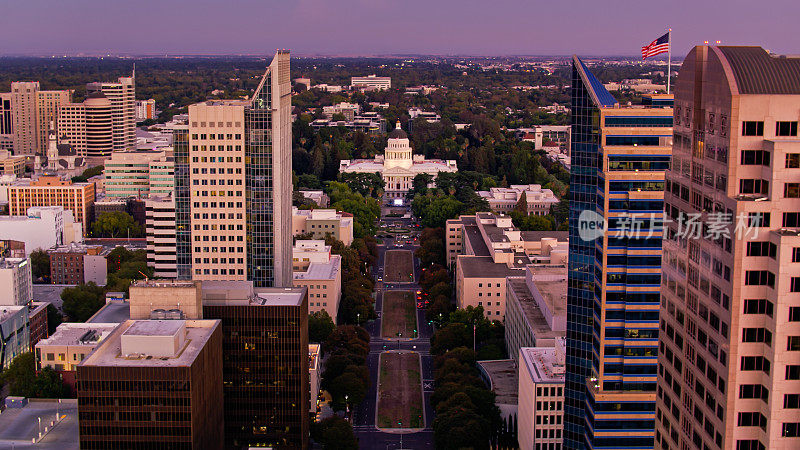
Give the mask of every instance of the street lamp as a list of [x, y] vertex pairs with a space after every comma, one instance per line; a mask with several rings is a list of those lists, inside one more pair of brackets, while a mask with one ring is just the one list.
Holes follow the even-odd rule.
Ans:
[[42, 435], [41, 430], [41, 417], [38, 417], [38, 430], [39, 428], [38, 436], [40, 440]]

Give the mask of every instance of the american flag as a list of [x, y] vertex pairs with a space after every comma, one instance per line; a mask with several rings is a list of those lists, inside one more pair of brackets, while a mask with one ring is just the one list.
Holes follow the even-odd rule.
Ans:
[[664, 35], [653, 41], [648, 45], [642, 47], [642, 58], [644, 59], [663, 53], [668, 52], [670, 44], [669, 33], [664, 34]]

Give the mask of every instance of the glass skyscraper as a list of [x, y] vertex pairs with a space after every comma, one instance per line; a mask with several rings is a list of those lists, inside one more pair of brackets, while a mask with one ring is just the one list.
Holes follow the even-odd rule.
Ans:
[[569, 230], [570, 238], [567, 313], [567, 339], [564, 447], [569, 448], [653, 448], [658, 335], [658, 323], [663, 207], [664, 172], [669, 166], [672, 141], [672, 109], [670, 95], [650, 96], [641, 106], [622, 107], [579, 58], [574, 56], [571, 100], [572, 128]]

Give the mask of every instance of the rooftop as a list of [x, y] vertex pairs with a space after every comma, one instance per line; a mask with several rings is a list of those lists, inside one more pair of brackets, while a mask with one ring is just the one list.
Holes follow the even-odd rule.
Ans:
[[518, 369], [513, 359], [507, 360], [497, 360], [477, 361], [477, 363], [483, 373], [488, 376], [491, 382], [491, 388], [496, 394], [495, 404], [518, 405]]
[[10, 269], [24, 266], [28, 264], [28, 258], [0, 258], [0, 269]]
[[125, 301], [109, 301], [86, 322], [95, 324], [102, 323], [116, 323], [118, 324], [126, 321], [130, 319], [130, 304]]
[[561, 331], [553, 330], [547, 319], [539, 307], [526, 282], [524, 277], [509, 277], [507, 280], [507, 290], [520, 306], [521, 309], [529, 328], [533, 333], [537, 340], [548, 340], [557, 338], [565, 335], [565, 331]]
[[517, 268], [513, 268], [504, 263], [495, 263], [491, 256], [469, 256], [459, 255], [458, 261], [465, 278], [502, 278], [512, 276], [522, 276], [524, 267]]
[[59, 325], [54, 333], [49, 337], [40, 341], [35, 346], [49, 346], [53, 345], [64, 346], [89, 345], [94, 346], [104, 339], [115, 329], [119, 326], [119, 323], [74, 323], [66, 322]]
[[245, 306], [249, 305], [258, 306], [297, 306], [301, 305], [306, 294], [306, 287], [284, 288], [254, 288], [252, 281], [203, 281], [202, 286], [203, 304], [216, 306], [233, 305]]
[[340, 269], [341, 265], [341, 255], [331, 255], [329, 262], [325, 263], [319, 262], [311, 262], [306, 270], [301, 272], [293, 272], [293, 278], [299, 280], [333, 280]]
[[719, 46], [718, 49], [730, 65], [740, 94], [800, 95], [800, 57], [792, 57], [772, 55], [762, 48], [755, 46]]
[[27, 305], [15, 306], [8, 305], [4, 305], [0, 307], [0, 323], [4, 322], [9, 319], [15, 316], [22, 310], [27, 308]]
[[[532, 377], [533, 381], [537, 383], [563, 383], [565, 380], [565, 357], [558, 344], [554, 347], [526, 347], [520, 349], [520, 365], [525, 364]], [[564, 348], [562, 343], [561, 348]]]
[[[111, 366], [120, 367], [187, 367], [191, 365], [199, 354], [214, 331], [220, 324], [220, 320], [167, 320], [163, 321], [145, 320], [128, 320], [123, 323], [114, 331], [91, 353], [82, 361], [81, 366], [89, 366], [106, 367]], [[144, 336], [170, 336], [175, 334], [176, 328], [180, 328], [185, 325], [186, 334], [184, 344], [179, 350], [175, 357], [157, 357], [138, 355], [122, 355], [123, 335]]]

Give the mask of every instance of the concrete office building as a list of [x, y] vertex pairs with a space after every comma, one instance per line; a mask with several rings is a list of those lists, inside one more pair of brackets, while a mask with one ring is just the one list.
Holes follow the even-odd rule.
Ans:
[[120, 324], [117, 323], [61, 323], [53, 334], [45, 339], [41, 340], [35, 344], [36, 368], [39, 371], [46, 367], [50, 367], [58, 373], [65, 384], [74, 392], [76, 388], [75, 372], [78, 365], [90, 353]]
[[527, 206], [526, 210], [528, 215], [537, 215], [541, 216], [549, 214], [553, 205], [559, 204], [559, 201], [550, 189], [543, 189], [541, 185], [533, 184], [528, 185], [512, 185], [507, 188], [492, 188], [488, 191], [478, 191], [477, 194], [488, 202], [491, 210], [496, 213], [511, 213], [515, 208], [524, 193]]
[[543, 450], [547, 449], [560, 450], [562, 445], [564, 392], [565, 374], [565, 343], [563, 338], [559, 338], [554, 347], [529, 347], [521, 348], [518, 353], [519, 369], [519, 392], [517, 425], [519, 449], [524, 450]]
[[93, 182], [83, 183], [74, 183], [67, 180], [63, 180], [56, 176], [43, 175], [36, 180], [26, 179], [18, 179], [8, 187], [9, 215], [18, 216], [26, 214], [31, 207], [39, 207], [60, 206], [73, 213], [75, 221], [82, 223], [85, 231], [91, 217], [92, 205], [95, 200], [95, 186]]
[[[506, 313], [507, 286], [507, 278], [524, 276], [526, 267], [532, 264], [561, 265], [565, 264], [567, 258], [565, 232], [528, 232], [524, 234], [512, 226], [510, 217], [499, 216], [489, 213], [479, 213], [475, 216], [460, 216], [460, 220], [465, 250], [456, 258], [455, 271], [456, 305], [460, 308], [483, 306], [485, 316], [491, 320], [503, 320]], [[453, 221], [449, 221], [448, 228], [450, 230]]]
[[5, 150], [0, 147], [0, 175], [13, 175], [19, 177], [23, 177], [25, 170], [25, 156], [15, 156], [11, 154], [10, 150]]
[[[224, 353], [221, 357], [223, 364], [225, 427], [226, 446], [235, 448], [264, 446], [291, 449], [304, 449], [308, 447], [309, 415], [305, 405], [309, 405], [308, 298], [306, 288], [253, 288], [253, 282], [203, 281], [203, 314], [206, 319], [220, 319], [222, 323]], [[242, 361], [248, 361], [249, 371], [242, 371]]]
[[108, 271], [106, 258], [111, 250], [99, 245], [88, 245], [77, 243], [72, 243], [51, 249], [47, 251], [50, 258], [51, 283], [56, 284], [68, 284], [72, 285], [92, 282], [100, 286], [106, 285]]
[[293, 236], [297, 236], [303, 234], [312, 233], [314, 239], [323, 239], [329, 234], [336, 239], [341, 241], [346, 245], [350, 245], [353, 240], [353, 217], [348, 213], [338, 212], [333, 209], [325, 209], [301, 210], [296, 207], [292, 207], [292, 228]]
[[10, 114], [3, 113], [5, 120], [10, 116], [10, 123], [3, 119], [4, 125], [0, 127], [0, 135], [11, 135], [13, 151], [15, 155], [40, 155], [46, 152], [49, 131], [57, 129], [59, 108], [71, 100], [71, 91], [65, 90], [47, 91], [41, 90], [39, 82], [11, 82], [11, 93], [1, 94], [0, 103], [6, 103], [0, 111], [10, 111]]
[[174, 159], [171, 152], [163, 157], [149, 163], [149, 195], [154, 196], [170, 196], [174, 195], [175, 186]]
[[456, 161], [452, 160], [440, 160], [436, 159], [428, 160], [422, 155], [414, 155], [406, 132], [402, 130], [398, 121], [395, 129], [388, 136], [387, 146], [383, 155], [376, 155], [374, 159], [340, 160], [339, 173], [379, 173], [382, 177], [385, 184], [384, 197], [391, 200], [397, 199], [402, 201], [412, 186], [414, 177], [419, 174], [426, 174], [431, 175], [433, 180], [442, 172], [454, 173], [458, 171]]
[[49, 303], [41, 302], [31, 302], [21, 305], [0, 305], [0, 369], [7, 369], [15, 357], [23, 353], [32, 351], [34, 346], [39, 340], [47, 337], [47, 314], [46, 310]]
[[33, 300], [31, 260], [28, 258], [0, 258], [0, 305], [7, 306], [25, 305]]
[[[569, 228], [569, 268], [567, 308], [567, 338], [564, 446], [571, 449], [598, 448], [645, 448], [653, 446], [655, 411], [659, 297], [660, 285], [664, 174], [670, 163], [672, 142], [672, 109], [670, 105], [622, 107], [579, 58], [573, 56], [571, 102], [572, 135]], [[598, 225], [600, 221], [607, 224], [602, 231]]]
[[[800, 114], [800, 58], [773, 55], [758, 47], [696, 46], [686, 56], [675, 86], [673, 165], [666, 178], [665, 208], [671, 218], [664, 241], [659, 340], [656, 439], [656, 448], [713, 449], [786, 449], [800, 447], [800, 293], [800, 221], [800, 142], [797, 131]], [[729, 215], [719, 221], [724, 234], [682, 232], [675, 224], [684, 215], [702, 214], [700, 223], [714, 222], [714, 212]]]
[[507, 277], [507, 291], [505, 321], [505, 342], [510, 356], [516, 360], [522, 347], [550, 347], [555, 345], [556, 338], [564, 338], [566, 331], [566, 311], [567, 269], [566, 264], [556, 266], [546, 265], [531, 265], [526, 267], [524, 277]]
[[119, 151], [134, 150], [136, 146], [135, 130], [136, 126], [135, 73], [130, 77], [121, 77], [115, 82], [96, 82], [86, 84], [88, 98], [97, 93], [101, 93], [111, 102], [112, 112], [112, 126], [113, 130], [112, 139], [112, 151]]
[[60, 143], [68, 145], [75, 149], [76, 153], [81, 156], [99, 162], [110, 155], [114, 150], [114, 125], [113, 116], [114, 112], [112, 102], [101, 92], [95, 92], [88, 95], [82, 103], [66, 103], [59, 109], [58, 132], [58, 139]]
[[566, 251], [567, 232], [521, 231], [513, 225], [511, 217], [494, 214], [490, 212], [483, 212], [469, 216], [465, 215], [455, 219], [451, 219], [446, 222], [446, 235], [445, 242], [447, 250], [447, 262], [449, 267], [453, 267], [458, 255], [483, 256], [501, 255], [505, 253], [523, 253], [530, 256], [544, 255], [541, 259], [536, 257], [535, 262], [550, 262], [550, 255], [544, 253], [547, 246], [561, 255]]
[[0, 150], [6, 150], [13, 151], [13, 131], [12, 122], [13, 112], [11, 107], [12, 95], [11, 93], [0, 93]]
[[340, 102], [340, 103], [334, 105], [322, 107], [322, 113], [327, 119], [332, 120], [334, 115], [340, 114], [344, 116], [345, 120], [349, 122], [353, 121], [356, 115], [360, 114], [361, 109], [359, 104], [355, 103]]
[[157, 161], [162, 161], [166, 159], [166, 153], [161, 151], [147, 151], [140, 150], [136, 151], [115, 152], [105, 161], [104, 175], [105, 181], [104, 185], [106, 197], [111, 199], [132, 197], [143, 198], [148, 197], [150, 193], [150, 180], [153, 175], [150, 171], [153, 163]]
[[331, 247], [325, 245], [325, 241], [315, 240], [297, 240], [293, 252], [293, 286], [298, 287], [304, 287], [308, 288], [309, 306], [309, 314], [324, 309], [336, 324], [339, 304], [341, 297], [341, 256], [331, 254]]
[[160, 278], [178, 278], [177, 259], [177, 237], [175, 200], [171, 196], [165, 197], [152, 196], [145, 200], [146, 214], [147, 266], [154, 268], [154, 276]]
[[0, 216], [0, 239], [9, 239], [23, 242], [25, 251], [28, 255], [38, 249], [46, 250], [55, 246], [67, 244], [74, 242], [82, 241], [83, 230], [80, 223], [75, 223], [71, 211], [65, 211], [62, 206], [48, 206], [46, 207], [32, 207], [27, 209], [27, 215], [21, 216]]
[[130, 318], [138, 320], [155, 318], [163, 314], [173, 312], [183, 319], [203, 319], [201, 282], [195, 281], [138, 280], [133, 282], [129, 290]]
[[351, 88], [356, 89], [386, 90], [391, 88], [391, 77], [378, 77], [374, 74], [363, 77], [351, 77]]
[[[289, 79], [289, 51], [278, 51], [266, 71], [251, 100], [211, 101], [190, 105], [188, 130], [175, 129], [175, 156], [177, 228], [189, 232], [178, 236], [179, 276], [200, 280], [252, 280], [257, 287], [276, 286], [290, 286], [292, 281], [291, 260], [292, 241], [291, 230], [291, 130], [290, 113], [291, 87]], [[184, 273], [190, 263], [191, 274]]]
[[77, 367], [80, 448], [86, 449], [104, 449], [114, 447], [149, 448], [161, 446], [192, 449], [223, 448], [223, 398], [222, 365], [223, 351], [221, 326], [219, 320], [128, 320], [123, 323], [97, 346]]

